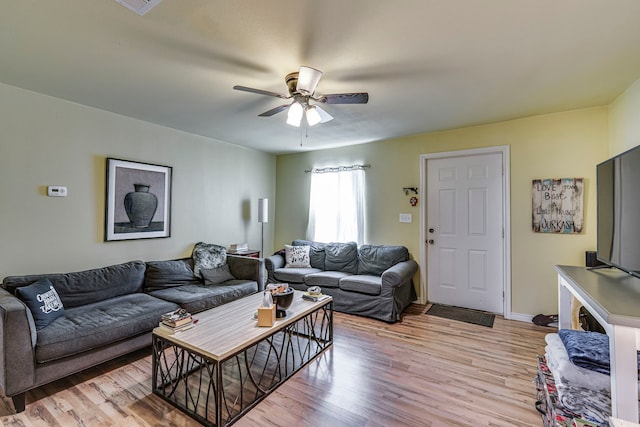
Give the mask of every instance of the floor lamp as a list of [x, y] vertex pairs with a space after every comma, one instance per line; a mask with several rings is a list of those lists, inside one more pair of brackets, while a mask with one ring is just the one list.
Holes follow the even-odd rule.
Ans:
[[264, 223], [268, 222], [268, 198], [260, 198], [258, 201], [258, 220], [262, 226], [262, 238], [261, 247], [262, 257], [266, 256], [264, 255]]

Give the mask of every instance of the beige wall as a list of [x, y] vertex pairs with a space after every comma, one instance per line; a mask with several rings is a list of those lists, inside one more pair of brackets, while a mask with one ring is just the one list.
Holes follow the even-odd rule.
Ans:
[[640, 144], [640, 78], [634, 83], [610, 105], [610, 141], [609, 148], [611, 156], [621, 153]]
[[[278, 214], [275, 226], [275, 243], [278, 248], [296, 238], [304, 237], [307, 217], [309, 177], [303, 170], [315, 167], [368, 163], [372, 166], [366, 171], [367, 199], [367, 244], [400, 244], [408, 247], [414, 258], [420, 258], [420, 211], [425, 205], [424, 200], [415, 208], [409, 206], [409, 196], [404, 195], [402, 187], [419, 186], [420, 154], [493, 146], [509, 145], [511, 152], [512, 311], [517, 314], [557, 313], [557, 280], [553, 265], [558, 264], [584, 265], [584, 251], [595, 249], [595, 165], [608, 157], [608, 108], [601, 107], [533, 117], [494, 124], [465, 128], [444, 132], [419, 135], [363, 145], [320, 151], [278, 156], [276, 189]], [[585, 177], [585, 232], [579, 235], [536, 234], [531, 231], [531, 179], [556, 177]], [[399, 213], [413, 213], [412, 224], [398, 223]]]
[[[5, 85], [0, 85], [0, 275], [51, 272], [65, 272], [102, 266], [134, 259], [157, 260], [189, 255], [194, 243], [201, 241], [225, 245], [245, 241], [258, 249], [261, 241], [260, 225], [257, 221], [257, 200], [261, 197], [275, 198], [275, 156], [154, 125]], [[172, 234], [171, 238], [108, 242], [103, 242], [106, 157], [110, 157], [173, 166]], [[63, 185], [68, 187], [68, 198], [46, 197], [46, 185]], [[273, 225], [265, 224], [265, 245], [271, 246]]]

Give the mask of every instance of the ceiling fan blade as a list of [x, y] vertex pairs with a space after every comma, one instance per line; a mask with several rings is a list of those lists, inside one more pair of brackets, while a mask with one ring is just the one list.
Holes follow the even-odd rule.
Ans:
[[283, 111], [289, 107], [289, 103], [285, 105], [281, 105], [258, 115], [260, 117], [269, 117], [274, 115], [282, 111]]
[[332, 104], [366, 104], [369, 98], [368, 93], [346, 93], [342, 94], [335, 94], [323, 95], [316, 100], [323, 103]]
[[321, 118], [320, 123], [325, 123], [330, 121], [333, 120], [333, 116], [332, 116], [323, 109], [316, 105], [315, 108], [316, 110], [319, 114]]
[[305, 66], [301, 66], [299, 70], [298, 77], [297, 87], [296, 88], [297, 92], [309, 95], [313, 94], [322, 76], [322, 71], [309, 67]]
[[284, 99], [289, 99], [290, 97], [291, 96], [287, 96], [273, 92], [242, 86], [237, 85], [232, 88], [236, 90], [242, 91], [259, 94], [269, 96], [276, 97]]

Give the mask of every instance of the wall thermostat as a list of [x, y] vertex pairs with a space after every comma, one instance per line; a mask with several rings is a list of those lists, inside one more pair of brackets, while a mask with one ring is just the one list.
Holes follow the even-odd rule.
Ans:
[[66, 197], [67, 195], [67, 187], [61, 186], [48, 186], [47, 191], [48, 196], [55, 197]]

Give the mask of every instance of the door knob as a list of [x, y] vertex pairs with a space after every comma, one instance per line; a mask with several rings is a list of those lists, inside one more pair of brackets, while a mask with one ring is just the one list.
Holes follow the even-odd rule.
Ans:
[[430, 239], [426, 242], [429, 242], [427, 243], [433, 245], [435, 243], [433, 239]]
[[429, 228], [428, 231], [430, 233], [434, 233], [435, 232], [434, 228]]

